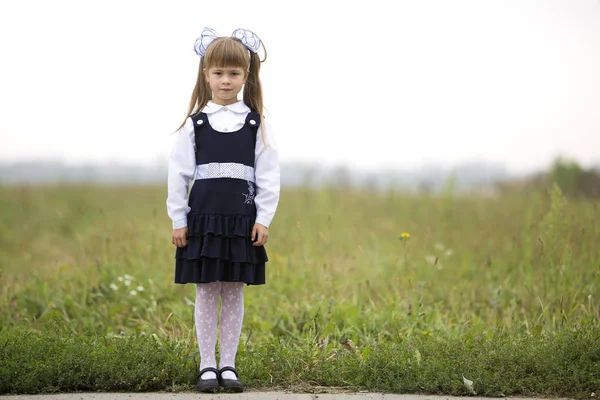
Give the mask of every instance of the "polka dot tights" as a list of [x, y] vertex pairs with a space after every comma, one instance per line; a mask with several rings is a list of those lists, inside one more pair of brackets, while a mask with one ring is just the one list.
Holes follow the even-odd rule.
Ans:
[[[200, 353], [200, 369], [211, 367], [216, 368], [215, 348], [218, 318], [218, 307], [219, 297], [221, 300], [220, 325], [220, 358], [219, 369], [226, 366], [235, 367], [235, 360], [243, 319], [244, 307], [243, 290], [244, 282], [213, 282], [196, 285], [195, 318], [195, 323]], [[222, 374], [224, 379], [237, 379], [232, 371], [226, 371]], [[202, 375], [202, 379], [216, 379], [215, 372], [206, 372]]]

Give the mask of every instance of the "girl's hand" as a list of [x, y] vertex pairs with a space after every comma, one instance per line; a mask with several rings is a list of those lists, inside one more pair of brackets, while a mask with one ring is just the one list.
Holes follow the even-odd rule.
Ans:
[[186, 227], [178, 229], [174, 229], [172, 232], [172, 243], [178, 247], [185, 247], [187, 244], [187, 240], [188, 228], [186, 225]]
[[255, 223], [253, 227], [251, 238], [253, 243], [253, 246], [262, 246], [267, 242], [268, 238], [268, 228], [258, 223]]

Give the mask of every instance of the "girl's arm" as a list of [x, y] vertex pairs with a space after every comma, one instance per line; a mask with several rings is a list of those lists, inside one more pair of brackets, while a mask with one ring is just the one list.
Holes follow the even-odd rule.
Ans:
[[190, 181], [194, 178], [196, 166], [195, 157], [195, 138], [192, 118], [188, 118], [185, 125], [177, 132], [169, 159], [168, 168], [168, 184], [167, 211], [173, 223], [173, 229], [179, 229], [187, 226], [187, 215], [190, 210], [187, 203], [189, 185]]
[[[254, 201], [257, 209], [257, 214], [256, 223], [260, 224], [268, 228], [274, 216], [279, 201], [280, 189], [280, 171], [279, 158], [275, 140], [270, 125], [265, 122], [264, 126], [259, 127], [257, 134], [255, 150], [255, 176], [257, 191]], [[264, 129], [264, 142], [261, 131]]]

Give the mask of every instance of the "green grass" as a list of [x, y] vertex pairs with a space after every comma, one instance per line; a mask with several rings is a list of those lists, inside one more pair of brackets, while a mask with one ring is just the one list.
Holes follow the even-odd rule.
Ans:
[[[338, 189], [283, 191], [279, 210], [270, 232], [267, 286], [246, 288], [246, 309], [238, 365], [249, 385], [255, 388], [337, 386], [388, 391], [465, 394], [461, 373], [472, 379], [479, 394], [533, 394], [587, 396], [599, 387], [600, 309], [597, 290], [600, 283], [600, 202], [565, 199], [556, 187], [544, 193], [523, 193], [490, 198], [471, 196], [415, 196], [394, 192], [376, 194]], [[194, 290], [191, 285], [173, 285], [174, 249], [170, 242], [170, 222], [165, 214], [165, 188], [65, 187], [0, 188], [0, 392], [38, 392], [68, 390], [150, 390], [184, 388], [193, 383], [198, 360], [192, 318]], [[67, 364], [79, 362], [81, 373], [73, 368], [68, 378], [60, 378]], [[20, 350], [37, 348], [38, 357], [22, 358]], [[39, 384], [27, 377], [43, 372], [49, 377]], [[126, 359], [127, 372], [114, 366]], [[401, 232], [409, 232], [410, 239], [400, 239]]]
[[[283, 339], [263, 342], [251, 348], [242, 345], [239, 354], [239, 369], [246, 385], [256, 389], [293, 388], [303, 391], [310, 391], [323, 385], [359, 390], [464, 395], [469, 394], [462, 383], [462, 373], [473, 380], [478, 395], [492, 396], [513, 395], [567, 395], [586, 397], [600, 386], [598, 330], [581, 329], [557, 334], [539, 334], [525, 336], [517, 332], [496, 331], [488, 336], [467, 337], [441, 340], [426, 336], [419, 336], [407, 341], [383, 342], [352, 349], [319, 344], [309, 340], [301, 342]], [[163, 340], [156, 335], [115, 337], [79, 335], [53, 330], [42, 335], [12, 330], [0, 332], [0, 393], [30, 393], [72, 391], [110, 391], [193, 390], [198, 366], [197, 351], [194, 341], [177, 339]]]

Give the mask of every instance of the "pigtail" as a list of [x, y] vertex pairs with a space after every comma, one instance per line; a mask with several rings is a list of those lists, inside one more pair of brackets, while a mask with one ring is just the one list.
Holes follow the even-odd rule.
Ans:
[[198, 74], [195, 86], [192, 93], [186, 117], [183, 122], [178, 129], [179, 130], [185, 125], [187, 118], [201, 111], [211, 99], [212, 95], [207, 81], [204, 72], [204, 67], [205, 59], [204, 57], [200, 59]]
[[[250, 61], [248, 75], [244, 89], [243, 96], [244, 100], [249, 107], [260, 115], [260, 120], [262, 128], [261, 131], [263, 143], [267, 147], [265, 136], [264, 113], [263, 99], [262, 92], [262, 88], [259, 75], [260, 71], [261, 61], [257, 53], [250, 52]], [[266, 58], [266, 49], [265, 52], [265, 60]]]

